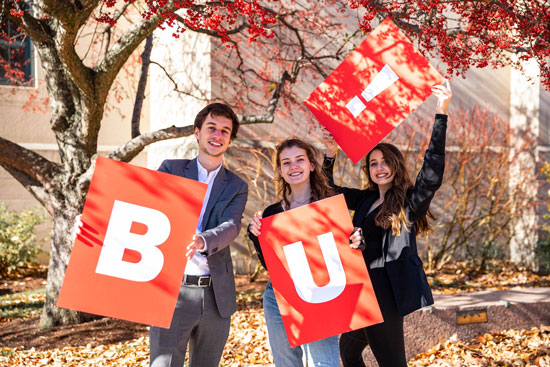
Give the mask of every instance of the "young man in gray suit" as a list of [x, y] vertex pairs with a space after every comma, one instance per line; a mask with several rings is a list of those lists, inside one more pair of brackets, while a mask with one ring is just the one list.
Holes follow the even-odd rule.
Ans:
[[194, 133], [199, 145], [199, 152], [197, 158], [190, 160], [180, 159], [164, 161], [158, 170], [207, 183], [208, 187], [205, 200], [202, 208], [196, 233], [187, 248], [188, 262], [170, 328], [166, 329], [152, 326], [150, 330], [150, 367], [183, 367], [188, 345], [189, 343], [189, 367], [213, 367], [218, 366], [230, 330], [230, 317], [236, 310], [235, 283], [229, 245], [240, 232], [242, 214], [247, 200], [248, 190], [247, 184], [232, 172], [224, 168], [222, 163], [224, 154], [237, 134], [239, 126], [238, 118], [229, 106], [221, 103], [213, 103], [201, 110], [195, 118]]

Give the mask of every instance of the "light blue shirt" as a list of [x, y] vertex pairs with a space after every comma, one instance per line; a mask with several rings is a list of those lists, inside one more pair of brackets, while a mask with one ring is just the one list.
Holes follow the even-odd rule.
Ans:
[[[202, 166], [197, 158], [198, 177], [198, 181], [208, 185], [204, 201], [202, 207], [196, 231], [196, 234], [203, 232], [203, 218], [209, 199], [213, 183], [222, 166], [222, 164], [216, 169], [208, 173], [208, 171]], [[185, 274], [199, 276], [210, 275], [210, 272], [206, 256], [202, 255], [197, 251], [191, 259], [187, 263], [185, 271]], [[206, 240], [201, 236], [205, 243], [205, 248], [201, 251], [206, 251], [207, 247]]]

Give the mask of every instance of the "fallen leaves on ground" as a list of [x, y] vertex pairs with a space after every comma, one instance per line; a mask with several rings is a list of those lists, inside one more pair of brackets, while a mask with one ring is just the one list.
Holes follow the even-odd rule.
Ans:
[[132, 341], [108, 345], [102, 345], [95, 347], [88, 346], [82, 347], [66, 347], [62, 349], [57, 349], [42, 351], [37, 351], [33, 349], [25, 350], [14, 348], [0, 348], [0, 365], [5, 366], [28, 367], [26, 366], [45, 367], [62, 367], [85, 366], [95, 367], [112, 366], [149, 366], [149, 345], [148, 338], [143, 337]]
[[[434, 347], [426, 353], [420, 354], [409, 362], [409, 367], [430, 366], [446, 367], [479, 366], [525, 366], [550, 367], [550, 325], [525, 331], [510, 330], [505, 332], [480, 335], [469, 342], [449, 340]], [[148, 366], [149, 341], [147, 336], [127, 342], [96, 346], [68, 347], [43, 351], [18, 348], [0, 348], [0, 366], [38, 366], [42, 367], [81, 366]], [[461, 261], [446, 265], [443, 269], [427, 273], [435, 293], [457, 293], [495, 289], [505, 289], [530, 286], [539, 287], [550, 286], [550, 275], [535, 274], [507, 262], [490, 263], [482, 272]], [[232, 318], [230, 335], [226, 345], [220, 366], [235, 367], [273, 364], [268, 345], [266, 329], [262, 306], [262, 292], [255, 291], [237, 294], [237, 311]], [[26, 307], [30, 305], [42, 305], [44, 301], [44, 290], [6, 295], [0, 297], [0, 313], [10, 312], [3, 318], [12, 318], [25, 313], [31, 314], [40, 312], [40, 308]]]
[[[90, 345], [79, 347], [68, 347], [43, 351], [33, 349], [11, 348], [0, 348], [0, 366], [26, 367], [31, 366], [44, 367], [101, 366], [148, 366], [149, 360], [149, 340], [146, 336], [132, 341], [94, 347]], [[238, 310], [232, 317], [230, 335], [226, 344], [220, 366], [233, 367], [273, 364], [267, 341], [267, 334], [262, 306], [263, 292], [249, 292], [237, 294]], [[2, 308], [10, 303], [2, 297]], [[17, 304], [16, 296], [11, 299]]]
[[[465, 366], [478, 367], [515, 366], [550, 367], [550, 325], [528, 330], [509, 330], [504, 332], [479, 335], [469, 342], [449, 341], [437, 345], [427, 352], [418, 355], [408, 363], [409, 367], [429, 366], [434, 367], [461, 367]], [[40, 367], [107, 366], [148, 366], [148, 338], [143, 337], [132, 341], [108, 345], [67, 348], [41, 351], [6, 348], [0, 348], [0, 365], [21, 367], [32, 366]], [[242, 310], [237, 312], [232, 322], [232, 331], [219, 366], [235, 367], [273, 364], [269, 351], [268, 353], [263, 314], [260, 310], [246, 311]]]
[[418, 355], [407, 364], [411, 367], [430, 366], [444, 367], [481, 366], [487, 367], [496, 366], [527, 366], [550, 367], [550, 326], [542, 326], [528, 330], [509, 330], [504, 332], [479, 335], [469, 342], [449, 341], [437, 345], [427, 352]]
[[4, 276], [9, 279], [20, 279], [28, 277], [46, 277], [48, 270], [48, 265], [26, 262], [18, 264], [20, 265], [14, 269], [9, 270]]
[[239, 367], [243, 366], [272, 364], [273, 362], [271, 353], [268, 347], [267, 336], [267, 332], [262, 305], [263, 292], [252, 292], [254, 293], [238, 294], [238, 310], [233, 316], [231, 322], [231, 331], [225, 347], [222, 359], [220, 365], [230, 367]]
[[534, 273], [525, 268], [518, 266], [510, 261], [505, 261], [489, 260], [483, 268], [477, 267], [466, 261], [455, 261], [445, 265], [441, 269], [426, 271], [431, 288], [434, 293], [453, 294], [457, 294], [467, 292], [476, 292], [488, 290], [500, 290], [516, 288], [537, 287], [550, 287], [550, 274], [540, 274]]

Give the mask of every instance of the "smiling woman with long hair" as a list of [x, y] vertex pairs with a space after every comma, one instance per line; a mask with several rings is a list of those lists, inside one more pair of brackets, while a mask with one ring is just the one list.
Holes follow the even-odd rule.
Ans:
[[[299, 139], [288, 139], [279, 144], [276, 151], [277, 180], [279, 184], [279, 195], [281, 200], [269, 206], [263, 211], [263, 215], [257, 214], [253, 217], [248, 229], [248, 233], [255, 246], [260, 262], [268, 270], [265, 263], [257, 236], [261, 234], [261, 219], [288, 210], [293, 209], [326, 198], [335, 194], [335, 190], [331, 187], [319, 161], [319, 153], [311, 144]], [[339, 367], [339, 360], [338, 337], [334, 336], [293, 348], [290, 348], [271, 282], [268, 282], [264, 295], [264, 312], [268, 333], [269, 341], [276, 367], [298, 367], [303, 366], [302, 358], [304, 354], [308, 366]], [[357, 237], [353, 237], [356, 241], [351, 245], [356, 247], [359, 245]]]
[[448, 107], [453, 94], [448, 81], [445, 85], [433, 86], [432, 91], [438, 100], [431, 140], [425, 155], [423, 166], [414, 184], [406, 168], [404, 157], [396, 146], [386, 143], [377, 144], [366, 156], [363, 169], [367, 176], [368, 184], [365, 190], [334, 186], [332, 178], [334, 159], [338, 146], [328, 131], [324, 130], [323, 137], [327, 151], [324, 163], [324, 169], [334, 187], [344, 195], [349, 209], [355, 211], [352, 224], [362, 229], [366, 244], [363, 254], [384, 321], [378, 324], [344, 334], [340, 337], [340, 353], [344, 367], [363, 367], [362, 350], [369, 344], [380, 367], [406, 367], [403, 325], [404, 316], [422, 307], [433, 304], [433, 299], [416, 245], [416, 235], [430, 230], [428, 219], [431, 200], [442, 183], [445, 159], [445, 143]]
[[[411, 222], [409, 221], [405, 212], [405, 203], [407, 191], [414, 186], [406, 167], [404, 156], [398, 148], [391, 144], [387, 143], [379, 143], [368, 153], [365, 159], [365, 163], [362, 168], [367, 177], [367, 189], [374, 191], [380, 191], [378, 183], [380, 179], [374, 175], [378, 173], [374, 169], [378, 163], [375, 156], [384, 161], [390, 171], [393, 175], [390, 188], [386, 191], [379, 211], [375, 218], [376, 225], [387, 229], [391, 229], [393, 235], [399, 236], [402, 228], [410, 229]], [[416, 219], [414, 224], [416, 234], [427, 234], [431, 229], [428, 219], [428, 217], [434, 218], [428, 209], [426, 216], [422, 216]]]

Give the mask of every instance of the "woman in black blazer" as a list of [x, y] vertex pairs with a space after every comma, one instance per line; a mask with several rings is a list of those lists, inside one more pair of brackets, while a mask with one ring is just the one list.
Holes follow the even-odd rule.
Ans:
[[[385, 143], [378, 144], [367, 154], [363, 168], [368, 178], [367, 189], [362, 190], [334, 186], [344, 195], [349, 209], [354, 211], [353, 226], [361, 228], [366, 244], [363, 255], [384, 320], [382, 323], [344, 334], [340, 337], [340, 353], [344, 367], [365, 367], [361, 354], [364, 346], [369, 345], [380, 367], [406, 367], [403, 327], [403, 316], [434, 302], [416, 245], [416, 235], [430, 231], [428, 220], [430, 203], [443, 178], [445, 155], [445, 143], [448, 107], [452, 94], [448, 80], [445, 85], [437, 85], [432, 88], [433, 93], [438, 99], [431, 140], [425, 155], [423, 166], [414, 184], [407, 172], [403, 155], [395, 146]], [[323, 136], [327, 151], [323, 167], [332, 184], [334, 157], [338, 148], [332, 136], [325, 129]]]

